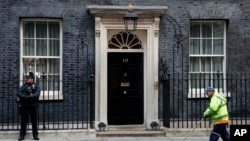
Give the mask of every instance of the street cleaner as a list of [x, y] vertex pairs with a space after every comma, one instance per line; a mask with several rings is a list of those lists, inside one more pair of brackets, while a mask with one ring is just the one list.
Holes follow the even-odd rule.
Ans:
[[205, 89], [205, 93], [210, 99], [209, 107], [205, 110], [204, 114], [204, 118], [209, 117], [211, 118], [211, 121], [213, 125], [213, 129], [210, 135], [209, 141], [218, 141], [220, 137], [224, 140], [222, 141], [230, 141], [230, 137], [228, 132], [227, 130], [227, 126], [229, 122], [229, 118], [227, 106], [227, 100], [223, 94], [215, 92], [214, 88], [213, 87], [209, 87]]

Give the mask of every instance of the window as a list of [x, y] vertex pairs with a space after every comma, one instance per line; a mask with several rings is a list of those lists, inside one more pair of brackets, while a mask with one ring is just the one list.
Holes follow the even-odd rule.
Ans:
[[189, 69], [190, 87], [190, 93], [199, 93], [203, 95], [204, 88], [211, 86], [217, 89], [222, 89], [226, 85], [222, 82], [222, 78], [224, 78], [225, 72], [225, 45], [226, 21], [192, 21], [190, 25], [190, 47], [189, 51], [190, 59]]
[[20, 73], [20, 78], [24, 78], [26, 71], [32, 71], [36, 76], [36, 80], [39, 84], [41, 88], [41, 94], [40, 99], [49, 100], [62, 99], [62, 85], [61, 81], [62, 75], [62, 24], [61, 20], [41, 19], [21, 19], [21, 46]]

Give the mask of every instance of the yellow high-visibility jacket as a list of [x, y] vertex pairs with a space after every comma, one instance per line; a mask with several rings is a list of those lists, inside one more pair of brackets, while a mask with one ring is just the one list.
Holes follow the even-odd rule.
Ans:
[[210, 101], [209, 107], [205, 110], [204, 115], [206, 117], [208, 117], [208, 115], [211, 119], [212, 124], [216, 124], [229, 123], [229, 118], [227, 106], [227, 100], [224, 96], [223, 94], [217, 93], [215, 92], [211, 98]]

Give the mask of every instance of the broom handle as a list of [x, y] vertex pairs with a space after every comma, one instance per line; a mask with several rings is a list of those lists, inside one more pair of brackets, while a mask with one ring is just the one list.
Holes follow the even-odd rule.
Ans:
[[186, 140], [187, 137], [201, 124], [202, 121], [203, 123], [204, 118], [202, 118], [192, 130], [187, 134], [183, 140], [183, 141]]

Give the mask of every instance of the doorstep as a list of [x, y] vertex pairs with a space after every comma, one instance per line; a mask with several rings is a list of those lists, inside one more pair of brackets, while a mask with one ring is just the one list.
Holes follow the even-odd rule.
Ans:
[[160, 129], [158, 130], [146, 129], [146, 127], [142, 125], [121, 125], [115, 126], [109, 125], [107, 130], [105, 131], [97, 131], [96, 133], [96, 137], [165, 137], [166, 133], [164, 130]]

